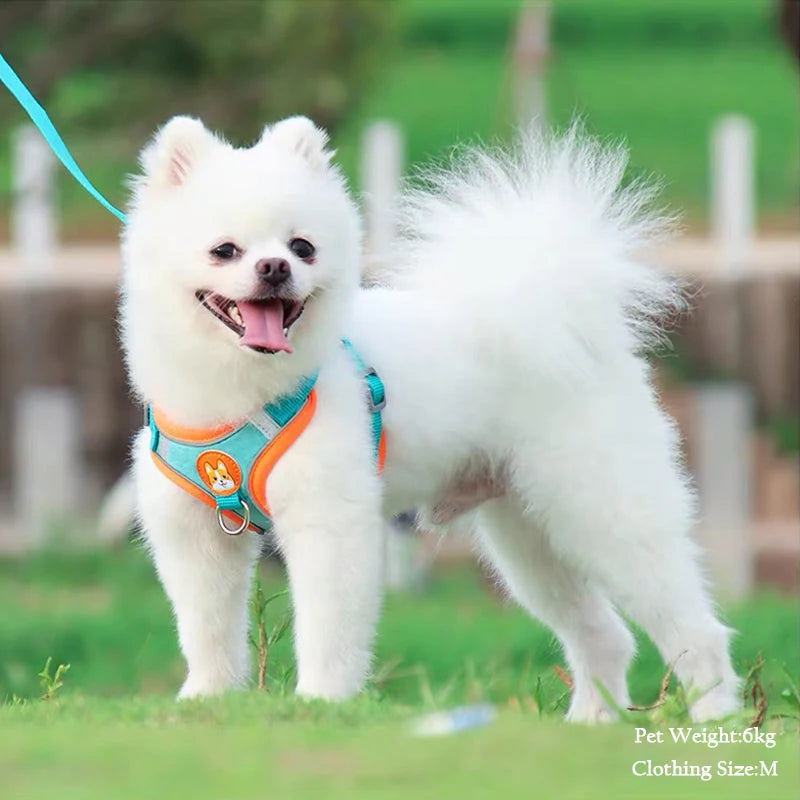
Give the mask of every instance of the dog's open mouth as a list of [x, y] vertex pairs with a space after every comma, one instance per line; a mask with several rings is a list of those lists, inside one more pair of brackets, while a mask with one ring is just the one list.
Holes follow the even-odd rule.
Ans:
[[287, 336], [290, 328], [300, 318], [306, 302], [282, 298], [252, 298], [244, 300], [233, 300], [208, 290], [197, 290], [196, 295], [199, 302], [216, 317], [240, 337], [240, 344], [264, 353], [293, 352]]

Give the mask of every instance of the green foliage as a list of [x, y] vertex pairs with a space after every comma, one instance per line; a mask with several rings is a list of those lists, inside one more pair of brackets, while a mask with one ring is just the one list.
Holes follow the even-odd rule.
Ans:
[[[114, 204], [123, 205], [123, 177], [135, 169], [136, 154], [152, 130], [173, 112], [197, 113], [238, 143], [254, 138], [263, 122], [283, 114], [306, 113], [333, 127], [337, 157], [354, 184], [358, 184], [359, 150], [364, 125], [379, 116], [397, 121], [405, 134], [409, 169], [446, 156], [457, 142], [511, 138], [513, 131], [511, 47], [509, 37], [519, 9], [519, 0], [380, 0], [268, 2], [192, 2], [193, 14], [184, 13], [188, 4], [46, 0], [42, 2], [0, 4], [0, 48], [42, 95], [79, 163]], [[703, 224], [708, 209], [709, 133], [718, 116], [735, 112], [750, 117], [756, 128], [757, 199], [760, 216], [774, 226], [794, 225], [800, 188], [797, 74], [787, 50], [774, 34], [773, 3], [757, 0], [556, 0], [553, 9], [553, 46], [547, 69], [547, 98], [550, 121], [561, 128], [579, 113], [601, 138], [627, 140], [632, 154], [631, 175], [653, 174], [665, 182], [664, 200], [685, 214], [690, 225]], [[116, 238], [118, 225], [61, 170], [58, 191], [65, 239]], [[8, 150], [0, 139], [0, 229], [9, 203]], [[0, 123], [18, 124], [23, 113], [0, 95]], [[101, 45], [90, 34], [102, 20], [109, 24]], [[77, 37], [72, 17], [88, 22], [87, 33]], [[268, 35], [253, 21], [257, 13], [270, 22]], [[9, 9], [24, 9], [13, 22]]]
[[781, 690], [781, 696], [792, 710], [792, 714], [796, 719], [800, 717], [800, 686], [798, 686], [798, 681], [785, 667], [783, 670], [788, 686]]
[[[633, 745], [632, 725], [660, 729], [685, 719], [686, 700], [672, 681], [661, 697], [665, 667], [650, 643], [639, 635], [639, 653], [630, 674], [634, 702], [655, 707], [644, 712], [621, 712], [625, 723], [593, 729], [564, 725], [560, 719], [570, 698], [562, 658], [551, 634], [515, 606], [499, 600], [469, 569], [437, 574], [425, 593], [389, 595], [380, 631], [374, 678], [364, 695], [343, 705], [300, 701], [292, 695], [290, 636], [277, 634], [269, 645], [269, 692], [248, 691], [210, 700], [174, 702], [183, 671], [170, 610], [143, 549], [129, 547], [115, 552], [41, 552], [26, 560], [0, 560], [0, 732], [0, 768], [4, 796], [134, 800], [141, 798], [263, 798], [265, 785], [273, 795], [297, 798], [404, 797], [412, 796], [444, 798], [529, 797], [533, 785], [542, 796], [590, 798], [601, 785], [609, 797], [663, 797], [663, 785], [631, 779], [631, 762], [652, 755]], [[798, 730], [798, 613], [796, 600], [762, 595], [729, 610], [727, 622], [735, 629], [734, 661], [747, 682], [748, 707], [740, 721], [747, 724], [757, 713], [750, 702], [755, 675], [767, 704], [765, 731]], [[413, 718], [424, 712], [482, 700], [498, 704], [498, 721], [475, 732], [437, 740], [410, 737]], [[288, 608], [284, 576], [272, 566], [262, 569], [252, 602], [256, 648], [259, 627], [267, 638], [282, 625]], [[797, 765], [797, 743], [787, 735], [765, 754], [746, 746], [715, 749], [713, 758], [745, 763], [763, 757], [780, 759], [779, 780], [769, 779], [770, 798], [791, 797]], [[698, 783], [670, 782], [670, 798], [732, 800], [751, 796], [762, 784], [715, 778], [701, 795], [692, 794]], [[707, 758], [706, 750], [666, 746], [656, 753], [661, 760]], [[62, 677], [51, 666], [68, 660], [72, 665], [66, 686], [56, 687]], [[51, 654], [43, 671], [48, 683], [40, 689], [35, 670]], [[35, 700], [50, 686], [57, 703]], [[586, 769], [574, 769], [576, 753]]]
[[[51, 655], [53, 664], [72, 664], [68, 683], [59, 693], [59, 699], [82, 694], [110, 697], [175, 694], [185, 671], [178, 650], [171, 612], [150, 562], [140, 548], [113, 552], [42, 552], [27, 560], [0, 560], [0, 604], [8, 612], [0, 616], [0, 701], [41, 696], [36, 670]], [[548, 715], [565, 709], [568, 698], [559, 670], [565, 663], [552, 634], [515, 606], [487, 594], [474, 572], [469, 570], [437, 575], [425, 593], [389, 595], [378, 635], [375, 673], [369, 693], [378, 702], [413, 707], [437, 707], [468, 702], [512, 702]], [[792, 674], [798, 674], [797, 603], [764, 595], [730, 610], [728, 622], [738, 633], [734, 640], [734, 658], [742, 673], [763, 652], [765, 664], [762, 679], [774, 711], [786, 708], [784, 666]], [[264, 684], [276, 698], [291, 695], [294, 679], [291, 637], [287, 635], [289, 601], [283, 574], [272, 566], [263, 569], [252, 599], [253, 641], [255, 652], [254, 686], [259, 666], [259, 638], [263, 635], [266, 654]], [[658, 697], [664, 666], [654, 646], [638, 634], [639, 650], [629, 677], [634, 703], [648, 705]]]
[[773, 43], [777, 27], [775, 3], [768, 0], [644, 0], [555, 0], [553, 40], [557, 47], [663, 47], [710, 49], [761, 46], [770, 47]]
[[[707, 48], [769, 45], [776, 28], [775, 4], [767, 0], [618, 0], [556, 0], [552, 7], [552, 43], [556, 49], [573, 48], [674, 46], [680, 48], [689, 46]], [[402, 0], [400, 22], [404, 42], [410, 46], [457, 48], [487, 51], [505, 48], [519, 12], [520, 0], [436, 0]]]
[[[267, 689], [267, 671], [270, 654], [274, 645], [281, 641], [290, 627], [291, 616], [287, 609], [270, 627], [267, 620], [267, 616], [270, 605], [280, 598], [287, 596], [288, 590], [284, 589], [267, 596], [264, 591], [261, 580], [256, 578], [251, 599], [251, 608], [252, 626], [255, 630], [255, 634], [250, 634], [250, 643], [256, 653], [258, 674], [256, 686], [260, 689]], [[291, 670], [284, 669], [278, 682], [278, 686], [284, 691]]]
[[[748, 51], [655, 49], [650, 51], [574, 50], [555, 56], [548, 69], [547, 92], [550, 122], [563, 129], [576, 114], [583, 116], [590, 130], [606, 140], [627, 142], [631, 152], [631, 175], [657, 176], [664, 184], [663, 200], [686, 215], [688, 224], [704, 221], [709, 205], [709, 141], [711, 129], [722, 114], [739, 113], [752, 119], [756, 133], [756, 197], [761, 215], [780, 218], [794, 224], [800, 176], [797, 76], [789, 59], [775, 43], [775, 47]], [[510, 65], [500, 54], [457, 51], [445, 53], [422, 51], [410, 53], [390, 68], [379, 92], [370, 93], [355, 115], [349, 118], [335, 142], [350, 175], [357, 174], [359, 136], [365, 123], [375, 117], [395, 119], [406, 134], [407, 158], [412, 167], [446, 156], [458, 141], [510, 139], [513, 131], [509, 85]]]
[[771, 418], [768, 422], [767, 427], [770, 437], [773, 442], [777, 452], [781, 455], [797, 454], [800, 450], [800, 420], [795, 416], [782, 415]]
[[40, 0], [0, 5], [0, 26], [5, 54], [67, 132], [98, 127], [111, 134], [123, 131], [143, 137], [175, 112], [201, 116], [209, 125], [240, 139], [252, 139], [267, 120], [304, 110], [324, 125], [334, 127], [361, 96], [390, 31], [392, 2], [376, 4], [366, 0], [316, 0], [312, 3], [283, 0], [241, 0], [181, 2], [107, 2], [103, 0]]
[[70, 668], [70, 664], [59, 664], [54, 673], [51, 674], [51, 667], [52, 657], [48, 657], [44, 666], [38, 674], [40, 681], [40, 685], [43, 692], [41, 696], [41, 700], [51, 701], [55, 698], [56, 694], [63, 686], [63, 678], [65, 674]]

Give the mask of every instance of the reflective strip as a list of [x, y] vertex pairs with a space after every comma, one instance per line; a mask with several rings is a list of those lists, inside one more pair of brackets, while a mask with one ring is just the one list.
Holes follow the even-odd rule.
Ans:
[[277, 423], [262, 409], [248, 418], [248, 421], [262, 433], [268, 442], [275, 438], [281, 430], [281, 426]]
[[158, 442], [155, 451], [166, 463], [169, 463], [170, 443], [172, 442], [164, 436], [160, 435], [158, 437]]

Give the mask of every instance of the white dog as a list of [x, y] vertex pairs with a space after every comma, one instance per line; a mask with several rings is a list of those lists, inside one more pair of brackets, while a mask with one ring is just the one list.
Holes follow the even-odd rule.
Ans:
[[[318, 369], [316, 413], [306, 430], [277, 463], [267, 483], [276, 540], [286, 561], [292, 594], [299, 695], [339, 700], [359, 692], [368, 676], [381, 596], [381, 518], [417, 507], [426, 523], [471, 522], [483, 552], [519, 603], [558, 634], [575, 681], [568, 718], [589, 723], [612, 716], [597, 683], [623, 708], [629, 701], [625, 676], [635, 645], [617, 610], [643, 626], [688, 689], [695, 719], [719, 718], [737, 709], [737, 681], [728, 656], [729, 632], [715, 617], [690, 536], [694, 497], [680, 466], [674, 426], [658, 406], [641, 352], [659, 334], [652, 318], [680, 298], [665, 276], [633, 260], [632, 251], [650, 240], [662, 221], [644, 211], [649, 192], [620, 186], [626, 154], [607, 150], [573, 132], [559, 141], [528, 135], [515, 153], [474, 152], [406, 198], [403, 225], [383, 286], [363, 289], [360, 217], [326, 148], [327, 136], [306, 118], [290, 118], [267, 128], [252, 149], [235, 149], [190, 118], [171, 119], [143, 152], [124, 238], [123, 339], [132, 382], [141, 398], [181, 425], [203, 427], [244, 419]], [[161, 581], [173, 605], [188, 675], [179, 696], [211, 695], [245, 683], [248, 677], [247, 602], [259, 541], [255, 535], [225, 536], [211, 511], [154, 468], [145, 429], [134, 445], [138, 509]], [[388, 400], [383, 416], [388, 448], [384, 473], [376, 475], [363, 381], [339, 343], [345, 335], [385, 382]], [[265, 284], [264, 261], [280, 265], [285, 281]]]

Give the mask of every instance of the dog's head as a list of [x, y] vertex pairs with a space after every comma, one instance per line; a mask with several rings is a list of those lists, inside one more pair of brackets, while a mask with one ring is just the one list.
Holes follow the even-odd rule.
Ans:
[[323, 340], [338, 339], [347, 296], [359, 285], [360, 222], [337, 167], [331, 166], [326, 134], [305, 117], [289, 118], [265, 129], [260, 140], [251, 149], [235, 148], [211, 133], [195, 118], [175, 117], [161, 129], [141, 154], [142, 175], [134, 180], [133, 200], [123, 243], [125, 265], [123, 322], [130, 337], [132, 326], [145, 324], [157, 328], [162, 342], [180, 340], [180, 352], [215, 360], [257, 359], [263, 363], [313, 357]]

